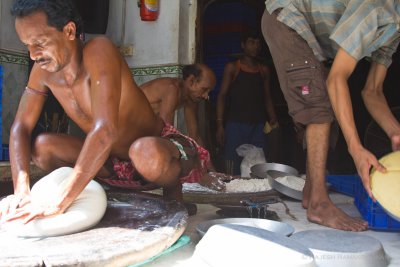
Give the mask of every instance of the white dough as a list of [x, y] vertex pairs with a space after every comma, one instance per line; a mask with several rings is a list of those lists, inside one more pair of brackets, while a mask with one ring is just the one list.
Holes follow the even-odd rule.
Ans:
[[[6, 223], [6, 229], [12, 233], [20, 237], [44, 237], [64, 235], [83, 231], [95, 225], [100, 221], [104, 214], [107, 206], [107, 200], [105, 192], [101, 185], [92, 180], [64, 213], [53, 217], [36, 219], [24, 225], [20, 222], [10, 223]], [[58, 198], [63, 189], [66, 179], [73, 170], [71, 167], [63, 167], [56, 170], [39, 180], [32, 188], [31, 193], [33, 201], [44, 203], [50, 203]]]

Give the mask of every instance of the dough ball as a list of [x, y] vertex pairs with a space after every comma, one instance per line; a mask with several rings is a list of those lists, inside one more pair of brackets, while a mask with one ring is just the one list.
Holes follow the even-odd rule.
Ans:
[[[106, 210], [107, 204], [107, 200], [105, 192], [101, 185], [92, 180], [88, 184], [78, 197], [74, 200], [70, 207], [62, 214], [52, 217], [36, 219], [24, 225], [21, 221], [18, 221], [5, 224], [8, 231], [17, 236], [22, 237], [46, 237], [63, 235], [75, 233], [83, 231], [97, 224], [103, 216]], [[73, 172], [73, 168], [67, 167], [62, 167], [52, 172], [38, 181], [32, 188], [31, 192], [33, 201], [44, 203], [50, 203], [56, 200], [61, 193], [69, 175]]]

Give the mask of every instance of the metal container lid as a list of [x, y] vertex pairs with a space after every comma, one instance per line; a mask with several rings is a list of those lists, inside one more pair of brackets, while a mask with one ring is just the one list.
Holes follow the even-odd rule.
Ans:
[[258, 267], [272, 266], [277, 267], [315, 267], [314, 255], [308, 248], [296, 241], [284, 236], [262, 229], [243, 225], [229, 224], [220, 224], [211, 227], [197, 245], [194, 253], [194, 257], [211, 267], [229, 266], [232, 267], [241, 267], [245, 266]]
[[370, 267], [382, 267], [387, 266], [388, 262], [382, 246], [379, 240], [361, 233], [357, 233], [337, 230], [308, 230], [295, 233], [290, 238], [309, 248], [313, 252], [317, 266], [324, 267], [334, 267], [338, 266], [345, 267], [353, 267], [357, 266]]

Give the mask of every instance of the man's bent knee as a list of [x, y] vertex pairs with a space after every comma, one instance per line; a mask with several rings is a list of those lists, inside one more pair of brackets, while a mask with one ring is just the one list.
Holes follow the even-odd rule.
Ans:
[[45, 133], [41, 133], [34, 139], [32, 147], [32, 154], [31, 152], [33, 162], [38, 166], [40, 167], [41, 166], [47, 162], [48, 158], [51, 157], [48, 147], [49, 149], [51, 141], [51, 134]]
[[131, 146], [129, 150], [129, 155], [136, 170], [147, 180], [151, 182], [157, 182], [162, 176], [166, 165], [166, 161], [165, 157], [161, 151], [156, 138], [150, 137], [144, 137], [135, 141]]

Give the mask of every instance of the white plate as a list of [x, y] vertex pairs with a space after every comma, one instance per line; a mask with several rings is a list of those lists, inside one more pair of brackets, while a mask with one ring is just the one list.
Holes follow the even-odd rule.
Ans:
[[218, 219], [205, 221], [197, 225], [196, 229], [201, 236], [204, 236], [210, 227], [214, 225], [225, 224], [233, 224], [249, 226], [258, 228], [270, 231], [282, 235], [286, 236], [290, 236], [294, 232], [294, 228], [290, 225], [286, 223], [265, 219], [251, 218], [226, 218], [224, 219]]

